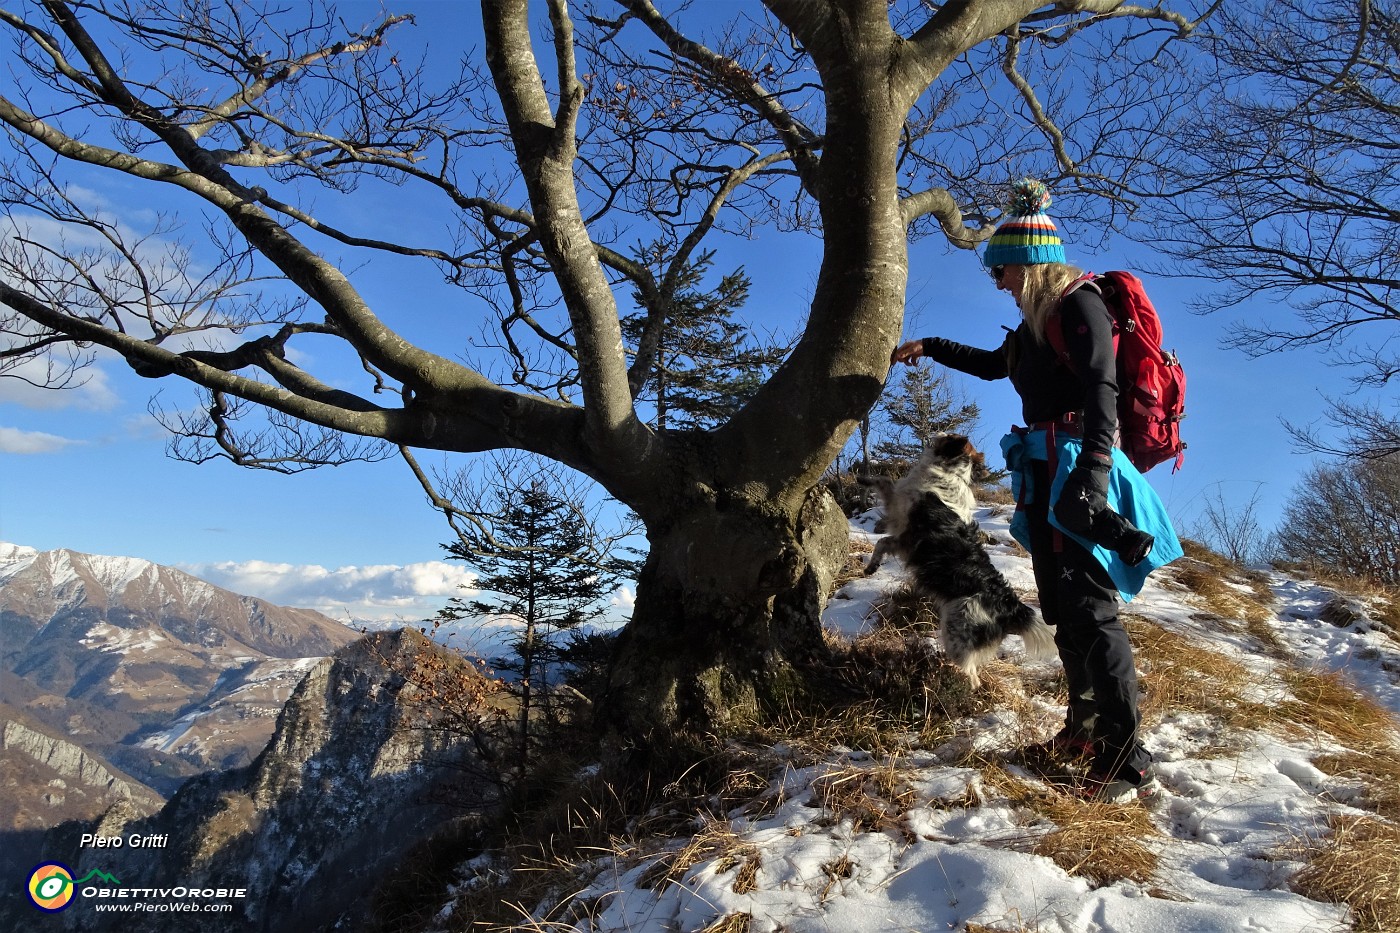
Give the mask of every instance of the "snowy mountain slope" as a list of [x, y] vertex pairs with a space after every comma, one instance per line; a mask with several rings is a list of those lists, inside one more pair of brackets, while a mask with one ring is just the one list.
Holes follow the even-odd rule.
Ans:
[[[314, 611], [273, 606], [265, 601], [232, 593], [178, 570], [138, 559], [89, 555], [67, 550], [41, 551], [0, 542], [0, 609], [7, 621], [0, 645], [7, 656], [37, 639], [42, 642], [77, 634], [78, 627], [69, 623], [74, 619], [103, 621], [123, 630], [137, 630], [144, 623], [156, 623], [180, 641], [212, 649], [285, 657], [323, 656], [356, 636], [341, 625]], [[79, 638], [90, 635], [85, 627]]]
[[[450, 683], [492, 690], [475, 666], [409, 629], [367, 636], [309, 667], [280, 713], [273, 737], [251, 764], [190, 779], [156, 814], [116, 806], [94, 824], [51, 831], [33, 860], [16, 867], [14, 877], [40, 860], [58, 860], [79, 876], [96, 870], [118, 878], [126, 889], [191, 890], [242, 889], [227, 911], [144, 911], [118, 915], [101, 910], [103, 895], [81, 896], [61, 920], [64, 930], [227, 933], [373, 929], [367, 918], [382, 885], [424, 840], [449, 828], [468, 833], [478, 812], [490, 810], [505, 784], [491, 762], [504, 750], [454, 727], [427, 695]], [[0, 929], [31, 929], [33, 908], [16, 896], [0, 902]], [[81, 845], [80, 833], [168, 840], [173, 844], [105, 849]], [[425, 679], [407, 679], [407, 672], [436, 671]], [[152, 902], [184, 899], [162, 893], [150, 896]]]
[[[134, 558], [88, 555], [66, 550], [42, 551], [0, 542], [0, 699], [89, 752], [167, 794], [192, 773], [248, 763], [271, 737], [275, 716], [297, 683], [316, 661], [357, 638], [359, 634], [317, 613], [281, 607], [225, 590], [178, 570]], [[57, 807], [51, 814], [54, 820], [76, 815]]]
[[[1064, 713], [1055, 699], [1028, 689], [1016, 703], [958, 723], [953, 740], [880, 758], [859, 749], [835, 748], [815, 763], [788, 751], [789, 765], [747, 805], [697, 820], [694, 838], [638, 840], [593, 860], [565, 896], [535, 905], [531, 928], [596, 933], [744, 930], [750, 933], [996, 931], [1020, 933], [1320, 933], [1351, 928], [1347, 906], [1309, 898], [1293, 880], [1303, 865], [1302, 842], [1324, 835], [1336, 818], [1367, 817], [1374, 790], [1354, 774], [1318, 765], [1350, 752], [1394, 758], [1400, 745], [1395, 717], [1400, 714], [1400, 648], [1359, 599], [1342, 599], [1324, 586], [1268, 570], [1259, 584], [1185, 562], [1154, 574], [1145, 591], [1124, 610], [1140, 649], [1147, 742], [1164, 789], [1153, 803], [1084, 814], [1084, 806], [1013, 762], [1016, 745], [1052, 734]], [[1329, 671], [1340, 671], [1379, 707], [1371, 726], [1352, 730], [1310, 723], [1296, 693], [1302, 684], [1330, 684]], [[876, 575], [847, 584], [826, 610], [826, 625], [852, 637], [875, 625], [874, 602], [898, 584], [899, 564], [890, 560]], [[1033, 593], [1029, 559], [1011, 544], [1004, 512], [983, 508], [977, 517], [992, 540], [993, 561], [1022, 594]], [[1228, 616], [1183, 584], [1189, 572], [1214, 574], [1226, 590], [1266, 592], [1271, 604]], [[1086, 819], [1093, 837], [1079, 846], [1121, 845], [1124, 875], [1096, 882], [1085, 857], [1056, 858]], [[510, 880], [509, 865], [481, 857], [463, 867], [457, 890], [467, 895]], [[890, 817], [877, 824], [833, 802], [832, 782], [868, 789]], [[1046, 679], [1058, 662], [1023, 666], [1016, 638], [1003, 651], [1015, 663], [996, 672], [1006, 686]], [[1173, 659], [1160, 645], [1206, 664], [1201, 674], [1175, 670], [1176, 696], [1158, 675]], [[471, 923], [450, 900], [439, 915], [439, 930], [467, 930]], [[852, 537], [859, 547], [872, 541], [870, 515], [852, 522]], [[1341, 602], [1354, 609], [1349, 621], [1329, 609]], [[1351, 748], [1327, 729], [1355, 736]]]

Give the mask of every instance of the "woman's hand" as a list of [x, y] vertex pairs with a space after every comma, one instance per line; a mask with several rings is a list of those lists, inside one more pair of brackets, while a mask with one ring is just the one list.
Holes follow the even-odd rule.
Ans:
[[892, 353], [890, 363], [892, 367], [897, 363], [901, 362], [913, 367], [923, 355], [923, 343], [921, 339], [915, 339], [900, 345]]

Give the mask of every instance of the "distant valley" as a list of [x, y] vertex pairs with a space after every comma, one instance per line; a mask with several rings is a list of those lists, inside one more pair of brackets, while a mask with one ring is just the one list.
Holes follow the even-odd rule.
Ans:
[[282, 607], [225, 590], [178, 570], [137, 559], [88, 555], [66, 550], [46, 552], [0, 542], [0, 788], [0, 830], [40, 830], [70, 819], [92, 819], [120, 798], [142, 812], [152, 812], [191, 775], [249, 765], [271, 739], [277, 715], [298, 683], [321, 659], [359, 638], [359, 633], [315, 611]]

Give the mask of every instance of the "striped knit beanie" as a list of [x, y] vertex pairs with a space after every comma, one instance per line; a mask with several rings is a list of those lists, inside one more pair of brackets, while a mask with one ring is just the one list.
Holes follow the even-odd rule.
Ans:
[[1056, 227], [1045, 211], [1052, 201], [1045, 185], [1041, 181], [1025, 178], [1015, 183], [1011, 200], [1007, 209], [1008, 217], [999, 225], [989, 241], [983, 259], [985, 267], [1016, 264], [1026, 265], [1065, 261], [1064, 248]]

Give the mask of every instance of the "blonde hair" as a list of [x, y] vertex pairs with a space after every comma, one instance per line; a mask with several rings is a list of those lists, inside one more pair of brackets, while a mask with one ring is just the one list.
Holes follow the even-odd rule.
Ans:
[[1083, 270], [1064, 263], [1052, 262], [1023, 265], [1023, 282], [1020, 301], [1021, 312], [1032, 334], [1038, 342], [1045, 343], [1045, 320], [1059, 303], [1064, 288], [1083, 274]]

